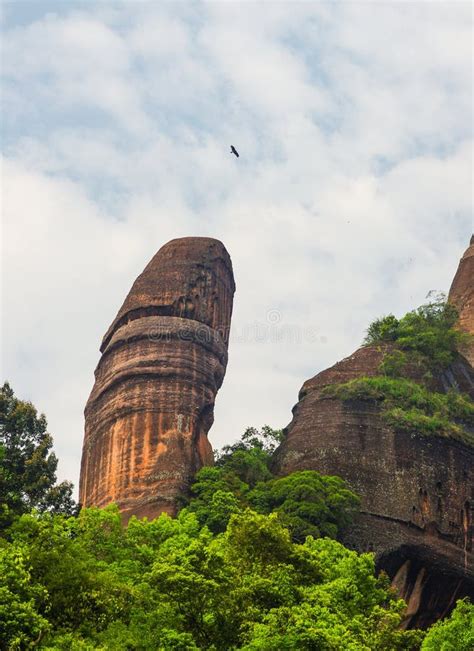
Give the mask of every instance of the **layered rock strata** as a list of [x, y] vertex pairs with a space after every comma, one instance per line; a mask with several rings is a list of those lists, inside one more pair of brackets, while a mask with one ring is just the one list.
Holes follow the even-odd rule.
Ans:
[[[455, 306], [459, 312], [459, 324], [462, 329], [469, 333], [474, 334], [474, 234], [470, 241], [470, 245], [465, 252], [461, 259], [449, 293], [449, 301]], [[462, 351], [471, 364], [474, 365], [474, 342], [466, 345], [465, 349]]]
[[181, 494], [186, 492], [196, 471], [205, 464], [212, 463], [212, 451], [207, 435], [213, 421], [214, 400], [224, 378], [227, 361], [227, 346], [235, 287], [230, 257], [222, 243], [211, 238], [184, 238], [171, 241], [161, 248], [135, 282], [102, 342], [101, 357], [95, 372], [95, 383], [85, 409], [85, 431], [80, 481], [80, 500], [83, 505], [104, 506], [111, 502], [117, 503], [126, 520], [131, 515], [155, 517], [162, 512], [176, 513]]
[[[306, 382], [299, 394], [299, 401], [293, 410], [293, 418], [286, 430], [286, 438], [276, 453], [274, 470], [282, 476], [298, 470], [310, 469], [344, 478], [362, 499], [362, 511], [357, 521], [343, 536], [343, 543], [357, 550], [375, 552], [379, 569], [384, 569], [408, 604], [405, 626], [426, 626], [448, 613], [457, 599], [467, 595], [474, 599], [474, 559], [473, 552], [474, 448], [455, 439], [393, 429], [383, 417], [381, 404], [373, 400], [343, 400], [327, 397], [324, 387], [363, 377], [380, 375], [379, 366], [390, 346], [367, 346]], [[468, 360], [461, 355], [452, 365], [432, 380], [435, 391], [460, 390], [474, 396], [474, 372]], [[472, 329], [472, 288], [474, 276], [467, 270], [473, 259], [472, 255], [462, 260], [450, 294], [452, 300], [458, 300], [463, 328]], [[416, 381], [417, 368], [407, 369], [407, 376]]]

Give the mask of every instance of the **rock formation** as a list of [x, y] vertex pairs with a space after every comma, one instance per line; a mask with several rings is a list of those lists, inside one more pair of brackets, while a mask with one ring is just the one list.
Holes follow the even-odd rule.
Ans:
[[[369, 377], [380, 373], [378, 368], [389, 346], [367, 346], [304, 383], [283, 443], [276, 453], [274, 470], [282, 475], [299, 470], [310, 469], [343, 477], [362, 499], [362, 512], [353, 527], [344, 533], [343, 542], [358, 551], [375, 551], [379, 568], [385, 570], [409, 605], [405, 626], [426, 626], [449, 612], [457, 599], [467, 595], [474, 597], [474, 558], [472, 549], [474, 481], [474, 448], [457, 440], [394, 430], [382, 416], [380, 404], [373, 400], [356, 400], [344, 401], [324, 395], [324, 387], [364, 376]], [[463, 257], [449, 297], [460, 309], [462, 327], [473, 332], [473, 243]], [[471, 365], [461, 354], [453, 365], [433, 379], [434, 390], [460, 389], [474, 397], [474, 373]], [[416, 368], [410, 376], [416, 381]]]
[[[470, 241], [470, 245], [465, 252], [461, 259], [449, 293], [449, 301], [459, 310], [459, 323], [461, 328], [467, 332], [474, 333], [474, 234]], [[467, 346], [463, 352], [471, 364], [474, 365], [474, 342]]]
[[85, 431], [80, 481], [80, 502], [85, 506], [104, 506], [111, 502], [117, 502], [126, 520], [131, 515], [157, 517], [161, 512], [176, 513], [180, 495], [187, 490], [195, 472], [206, 463], [212, 463], [212, 449], [206, 436], [212, 424], [215, 397], [224, 377], [227, 361], [227, 346], [235, 287], [230, 257], [222, 243], [211, 238], [185, 238], [173, 240], [161, 248], [136, 280], [112, 324], [104, 336], [100, 350], [102, 354], [95, 372], [95, 383], [85, 409]]

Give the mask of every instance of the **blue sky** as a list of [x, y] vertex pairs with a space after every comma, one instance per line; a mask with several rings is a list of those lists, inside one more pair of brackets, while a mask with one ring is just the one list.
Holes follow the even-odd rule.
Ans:
[[[77, 482], [83, 430], [83, 408], [92, 385], [99, 343], [134, 280], [157, 249], [174, 236], [205, 235], [222, 239], [232, 256], [237, 285], [228, 371], [216, 404], [216, 419], [209, 438], [216, 447], [236, 439], [247, 425], [287, 425], [302, 381], [352, 352], [361, 343], [367, 323], [390, 310], [399, 315], [423, 302], [430, 289], [447, 290], [472, 230], [472, 9], [470, 3], [311, 3], [7, 2], [2, 5], [3, 286], [2, 368], [19, 396], [30, 399], [47, 415], [60, 461], [60, 475]], [[242, 153], [238, 160], [228, 153], [231, 142]]]

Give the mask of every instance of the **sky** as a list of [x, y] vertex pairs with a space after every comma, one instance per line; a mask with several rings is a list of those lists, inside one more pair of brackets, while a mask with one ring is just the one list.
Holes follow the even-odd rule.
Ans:
[[[135, 279], [158, 249], [170, 239], [185, 236], [211, 236], [223, 241], [233, 260], [236, 287], [227, 374], [216, 401], [215, 422], [208, 436], [216, 449], [237, 439], [248, 425], [285, 427], [304, 381], [357, 349], [371, 320], [388, 312], [399, 316], [423, 303], [430, 290], [447, 291], [472, 231], [472, 5], [459, 2], [242, 2], [37, 2], [2, 3], [2, 345], [2, 379], [8, 379], [18, 397], [32, 401], [46, 415], [59, 461], [58, 477], [78, 483], [83, 430], [83, 410], [92, 385], [101, 340]], [[241, 152], [239, 160], [229, 153], [231, 143]]]

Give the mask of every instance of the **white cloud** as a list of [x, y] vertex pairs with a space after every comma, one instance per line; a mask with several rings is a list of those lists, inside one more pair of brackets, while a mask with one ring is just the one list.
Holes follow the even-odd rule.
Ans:
[[[218, 399], [211, 439], [216, 446], [236, 438], [247, 424], [285, 426], [303, 380], [351, 352], [360, 342], [371, 318], [390, 311], [401, 313], [419, 304], [431, 288], [447, 290], [472, 226], [471, 88], [469, 6], [464, 4], [280, 3], [276, 5], [224, 3], [199, 5], [120, 3], [92, 5], [85, 11], [59, 5], [57, 13], [5, 27], [4, 88], [5, 120], [3, 366], [18, 395], [32, 399], [47, 414], [61, 463], [61, 475], [77, 481], [83, 430], [82, 411], [92, 384], [100, 340], [134, 280], [157, 249], [174, 236], [207, 235], [222, 239], [232, 256], [237, 286], [228, 372]], [[267, 341], [255, 339], [255, 326], [270, 328]], [[242, 153], [238, 161], [228, 153], [230, 142]], [[286, 328], [291, 334], [281, 341], [275, 336]]]

